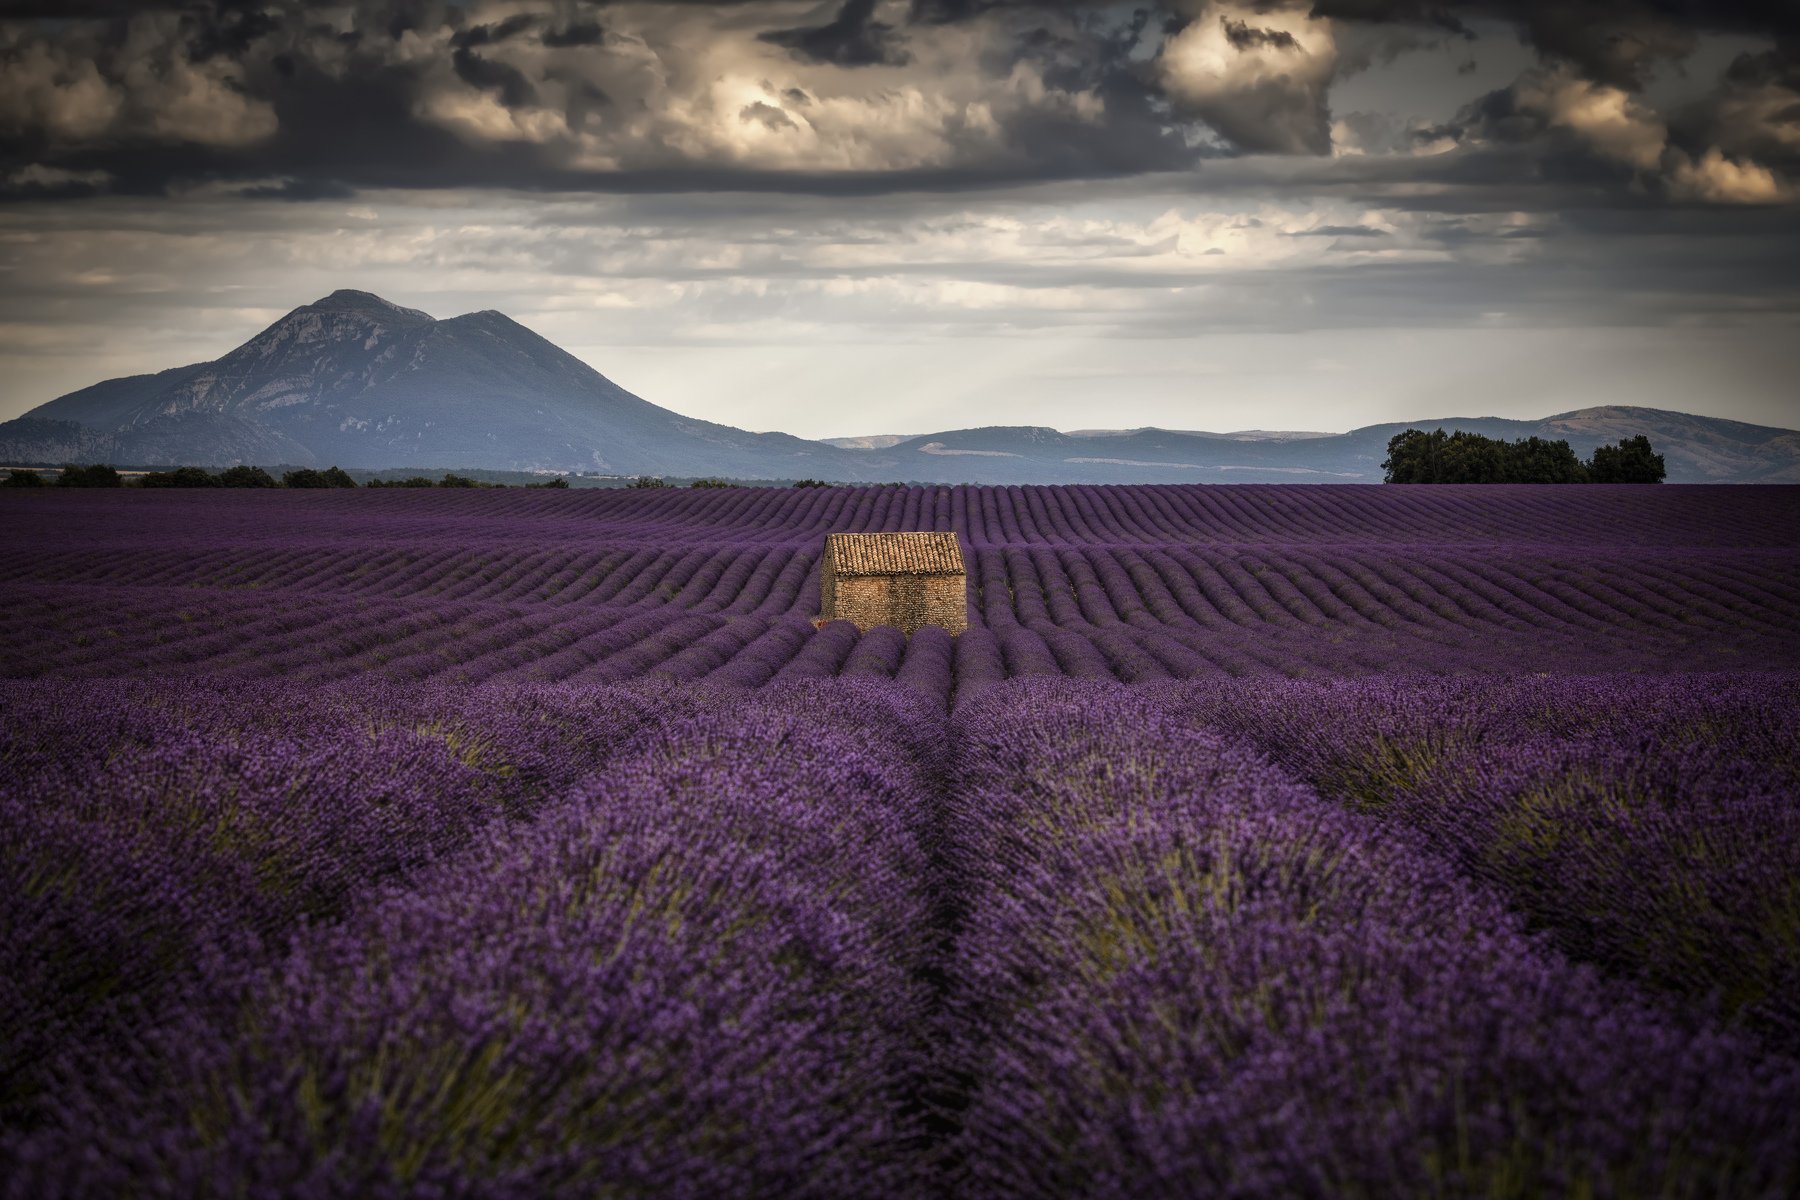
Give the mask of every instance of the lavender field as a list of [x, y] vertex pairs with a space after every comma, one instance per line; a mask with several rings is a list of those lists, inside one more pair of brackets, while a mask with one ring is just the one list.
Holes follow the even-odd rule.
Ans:
[[[0, 1193], [8, 1197], [1046, 1197], [1789, 1197], [1800, 1193], [1800, 488], [1170, 487], [14, 493], [0, 503]], [[815, 626], [825, 533], [954, 530], [969, 562], [969, 631]]]

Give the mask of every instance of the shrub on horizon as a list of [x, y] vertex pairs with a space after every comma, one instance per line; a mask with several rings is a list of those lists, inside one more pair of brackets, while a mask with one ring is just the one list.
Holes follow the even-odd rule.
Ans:
[[116, 469], [106, 464], [92, 464], [86, 465], [64, 464], [57, 480], [57, 487], [115, 488], [123, 485], [122, 477]]
[[282, 480], [282, 486], [290, 488], [353, 488], [357, 486], [355, 480], [339, 467], [334, 466], [324, 471], [308, 468], [302, 468], [284, 473]]
[[1649, 439], [1642, 434], [1628, 439], [1620, 439], [1616, 446], [1603, 445], [1596, 448], [1589, 463], [1589, 478], [1591, 482], [1629, 484], [1662, 483], [1667, 475], [1664, 457], [1655, 453]]
[[0, 482], [0, 486], [19, 488], [37, 488], [45, 486], [43, 479], [37, 471], [28, 469], [14, 468], [9, 471], [6, 479]]
[[147, 488], [193, 488], [221, 486], [219, 479], [200, 467], [182, 466], [170, 470], [149, 472], [139, 480], [139, 486]]
[[1428, 432], [1410, 428], [1390, 439], [1383, 465], [1386, 483], [1579, 483], [1587, 480], [1587, 470], [1566, 441], [1531, 437], [1509, 442], [1466, 431], [1447, 433], [1441, 428]]
[[1664, 461], [1644, 435], [1620, 440], [1616, 446], [1599, 446], [1587, 463], [1578, 459], [1567, 441], [1530, 437], [1508, 442], [1465, 431], [1446, 433], [1441, 427], [1429, 433], [1411, 428], [1391, 438], [1383, 465], [1386, 483], [1661, 483], [1667, 474]]
[[220, 472], [217, 476], [217, 486], [235, 488], [275, 488], [281, 485], [262, 467], [240, 464]]

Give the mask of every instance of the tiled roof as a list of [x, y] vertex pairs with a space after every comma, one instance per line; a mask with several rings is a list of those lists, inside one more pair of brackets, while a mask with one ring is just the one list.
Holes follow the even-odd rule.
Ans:
[[915, 575], [964, 574], [965, 566], [956, 535], [950, 532], [905, 532], [901, 533], [859, 533], [826, 535], [826, 553], [836, 573], [844, 576], [902, 574]]

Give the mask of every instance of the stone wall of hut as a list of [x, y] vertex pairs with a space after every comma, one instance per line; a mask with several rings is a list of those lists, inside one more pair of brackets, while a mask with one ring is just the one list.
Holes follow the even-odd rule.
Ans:
[[893, 575], [836, 576], [827, 581], [822, 615], [827, 619], [849, 620], [865, 631], [877, 625], [894, 625], [910, 635], [924, 625], [937, 625], [956, 635], [967, 627], [967, 602], [965, 576], [955, 575]]

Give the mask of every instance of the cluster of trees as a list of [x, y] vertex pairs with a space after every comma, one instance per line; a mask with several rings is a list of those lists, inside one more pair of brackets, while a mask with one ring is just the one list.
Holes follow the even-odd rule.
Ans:
[[[187, 466], [146, 473], [132, 483], [144, 488], [356, 488], [359, 484], [345, 471], [336, 465], [324, 470], [301, 468], [284, 472], [279, 480], [259, 466], [239, 465], [213, 473], [199, 467]], [[84, 465], [66, 464], [54, 481], [56, 486], [90, 488], [127, 486], [127, 482], [115, 468], [106, 464]], [[440, 481], [421, 476], [393, 481], [371, 479], [366, 486], [373, 488], [405, 487], [474, 488], [498, 488], [506, 484], [490, 483], [447, 472]], [[0, 482], [0, 486], [29, 488], [48, 486], [40, 471], [13, 467]], [[524, 486], [535, 488], [564, 489], [569, 486], [566, 479], [558, 477]]]
[[[117, 470], [108, 465], [100, 464], [86, 466], [69, 464], [62, 467], [54, 482], [56, 486], [89, 488], [104, 487], [114, 488], [123, 486], [123, 479]], [[12, 468], [0, 486], [31, 488], [48, 486], [40, 472], [30, 469]]]
[[285, 472], [279, 481], [262, 467], [238, 465], [212, 474], [201, 467], [185, 466], [146, 473], [137, 482], [139, 486], [147, 488], [201, 488], [210, 487], [233, 488], [353, 488], [358, 485], [345, 471], [335, 466], [323, 471], [305, 468]]
[[1661, 483], [1666, 475], [1665, 459], [1654, 451], [1647, 437], [1641, 435], [1620, 440], [1615, 446], [1599, 446], [1587, 462], [1580, 460], [1567, 441], [1531, 437], [1509, 442], [1470, 432], [1447, 433], [1441, 428], [1429, 433], [1411, 428], [1389, 440], [1387, 459], [1382, 463], [1387, 483]]

